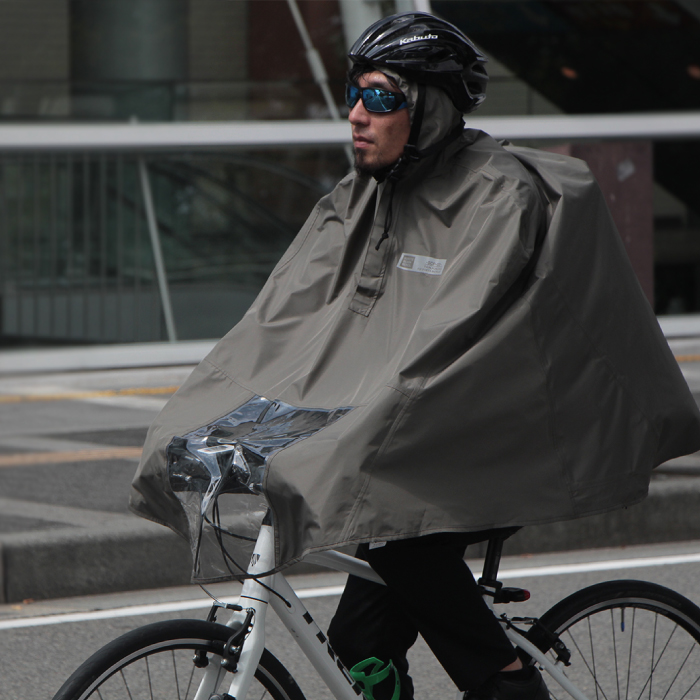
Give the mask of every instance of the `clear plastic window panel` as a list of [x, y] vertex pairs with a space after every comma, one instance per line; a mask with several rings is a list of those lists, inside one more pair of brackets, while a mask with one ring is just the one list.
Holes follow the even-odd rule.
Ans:
[[174, 437], [166, 450], [170, 486], [182, 504], [188, 519], [193, 559], [193, 580], [202, 582], [244, 577], [260, 526], [267, 510], [264, 483], [267, 466], [271, 457], [281, 450], [310, 436], [344, 416], [352, 407], [330, 409], [302, 408], [256, 395], [244, 404], [219, 419], [181, 437]]

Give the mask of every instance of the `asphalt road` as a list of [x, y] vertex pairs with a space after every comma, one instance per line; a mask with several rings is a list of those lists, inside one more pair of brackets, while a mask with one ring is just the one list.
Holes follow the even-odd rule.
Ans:
[[[0, 606], [0, 695], [3, 700], [43, 700], [51, 697], [71, 672], [94, 651], [120, 634], [153, 621], [184, 617], [205, 618], [206, 608], [135, 616], [118, 617], [120, 607], [194, 600], [205, 602], [206, 598], [197, 588], [189, 587], [16, 605]], [[667, 564], [632, 568], [628, 563], [641, 557], [696, 556], [700, 553], [700, 542], [505, 558], [501, 571], [559, 565], [567, 565], [596, 562], [609, 570], [595, 571], [589, 565], [573, 573], [555, 574], [509, 578], [506, 584], [525, 587], [532, 592], [531, 601], [511, 607], [510, 614], [539, 615], [556, 601], [578, 589], [602, 581], [619, 578], [632, 578], [652, 581], [675, 589], [700, 604], [700, 563]], [[280, 623], [270, 614], [268, 618], [267, 644], [291, 672], [309, 700], [319, 700], [330, 696]], [[422, 700], [441, 700], [454, 697], [454, 688], [425, 645], [420, 640], [410, 654], [411, 669], [416, 685], [416, 697]], [[326, 628], [339, 600], [336, 595], [316, 597], [312, 593], [304, 602], [322, 629]], [[316, 587], [342, 584], [342, 574], [293, 577], [294, 588], [307, 590]], [[448, 602], [440, 600], [439, 587], [434, 591], [426, 591], [425, 600], [416, 603], [435, 606], [436, 614], [449, 614]], [[97, 610], [106, 610], [107, 619], [64, 622], [59, 616], [68, 613], [88, 613]], [[236, 593], [236, 584], [212, 586], [218, 596]], [[27, 620], [40, 624], [26, 628]], [[472, 563], [473, 570], [479, 572], [478, 563]], [[695, 657], [694, 666], [700, 666], [700, 661]]]
[[[0, 533], [46, 529], [57, 526], [55, 518], [60, 515], [62, 526], [71, 526], [71, 508], [95, 512], [95, 525], [99, 524], [100, 512], [128, 515], [128, 491], [148, 427], [174, 390], [188, 375], [193, 367], [155, 368], [10, 376], [0, 377], [0, 502]], [[45, 503], [65, 508], [47, 511]], [[10, 513], [10, 501], [14, 502]]]

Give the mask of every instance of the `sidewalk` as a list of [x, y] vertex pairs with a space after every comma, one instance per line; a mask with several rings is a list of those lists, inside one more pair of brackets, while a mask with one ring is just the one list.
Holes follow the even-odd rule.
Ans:
[[0, 376], [5, 375], [96, 370], [195, 365], [199, 363], [214, 346], [217, 341], [211, 340], [183, 341], [175, 343], [163, 342], [57, 348], [47, 348], [12, 350], [0, 350]]
[[[164, 527], [136, 518], [127, 509], [128, 490], [148, 426], [169, 396], [213, 345], [208, 342], [0, 352], [0, 603], [180, 585], [190, 582], [190, 547]], [[690, 455], [662, 465], [655, 474], [648, 500], [625, 510], [564, 523], [526, 528], [506, 543], [506, 554], [516, 554], [700, 539], [700, 455]], [[700, 338], [671, 340], [672, 348], [695, 395], [700, 397]], [[309, 564], [300, 566], [296, 573], [314, 570]], [[479, 546], [469, 550], [469, 556], [479, 556]]]

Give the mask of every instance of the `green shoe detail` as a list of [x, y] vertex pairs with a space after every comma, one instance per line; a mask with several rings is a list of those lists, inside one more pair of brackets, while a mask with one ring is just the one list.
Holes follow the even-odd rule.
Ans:
[[[368, 700], [375, 700], [373, 692], [373, 687], [388, 678], [393, 670], [394, 676], [394, 690], [391, 700], [399, 700], [400, 692], [400, 680], [398, 672], [391, 660], [386, 664], [382, 661], [374, 657], [369, 658], [354, 665], [349, 671], [351, 676], [361, 686], [363, 693]], [[372, 667], [368, 672], [364, 672], [368, 667]]]

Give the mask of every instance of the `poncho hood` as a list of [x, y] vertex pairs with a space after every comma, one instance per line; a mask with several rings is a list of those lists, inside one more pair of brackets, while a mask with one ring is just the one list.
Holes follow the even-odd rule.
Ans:
[[[414, 166], [396, 186], [391, 237], [377, 250], [388, 196], [373, 178], [350, 174], [320, 201], [243, 319], [214, 349], [167, 404], [149, 431], [132, 493], [133, 511], [171, 527], [192, 541], [196, 580], [211, 580], [239, 574], [268, 505], [275, 528], [277, 568], [283, 568], [309, 552], [351, 543], [566, 520], [626, 506], [645, 498], [652, 468], [665, 460], [700, 449], [700, 414], [636, 279], [597, 184], [582, 161], [529, 149], [504, 147], [482, 132], [467, 129], [457, 141]], [[425, 140], [437, 139], [450, 122], [428, 117]]]
[[[445, 91], [429, 84], [425, 88], [426, 94], [424, 112], [417, 145], [420, 152], [438, 143], [454, 130], [458, 124], [463, 121], [462, 115], [455, 107]], [[376, 68], [394, 81], [406, 98], [412, 125], [415, 118], [418, 95], [418, 84], [408, 80], [400, 74], [382, 66]]]

